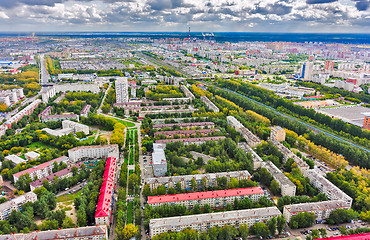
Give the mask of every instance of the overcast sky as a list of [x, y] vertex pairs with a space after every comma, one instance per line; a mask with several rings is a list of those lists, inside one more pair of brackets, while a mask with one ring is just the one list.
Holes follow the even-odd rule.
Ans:
[[0, 31], [147, 31], [174, 31], [185, 32], [190, 25], [192, 31], [205, 31], [210, 32], [225, 31], [248, 32], [337, 32], [370, 33], [370, 0], [100, 0], [96, 1], [86, 0], [0, 0]]

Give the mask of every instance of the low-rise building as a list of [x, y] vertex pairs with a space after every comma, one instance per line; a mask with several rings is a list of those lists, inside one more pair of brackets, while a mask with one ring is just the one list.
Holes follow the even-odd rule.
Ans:
[[260, 197], [264, 196], [264, 191], [259, 187], [252, 187], [246, 188], [231, 189], [211, 191], [201, 192], [185, 193], [170, 195], [148, 196], [148, 204], [153, 207], [161, 206], [166, 204], [171, 205], [183, 205], [190, 209], [191, 209], [197, 204], [201, 207], [207, 204], [212, 208], [225, 208], [227, 204], [234, 204], [234, 199], [242, 200], [248, 198], [254, 201], [258, 201]]
[[36, 231], [28, 233], [21, 233], [5, 235], [0, 236], [0, 240], [42, 240], [40, 239], [46, 240], [57, 239], [64, 240], [84, 240], [88, 239], [97, 240], [103, 240], [108, 239], [108, 231], [107, 226], [103, 225], [98, 226], [92, 226], [73, 228], [53, 230], [41, 231]]
[[352, 207], [346, 201], [340, 200], [330, 200], [332, 201], [315, 202], [303, 203], [297, 204], [285, 205], [283, 210], [283, 214], [287, 222], [290, 222], [291, 218], [299, 213], [307, 212], [310, 213], [314, 213], [316, 221], [319, 221], [324, 220], [329, 217], [332, 211], [338, 209], [349, 209]]
[[186, 145], [190, 144], [194, 144], [199, 145], [204, 143], [208, 141], [218, 141], [226, 138], [223, 136], [215, 136], [213, 137], [208, 137], [190, 138], [172, 139], [164, 139], [156, 140], [156, 143], [166, 144], [167, 143], [178, 142], [178, 141], [183, 143]]
[[44, 181], [45, 180], [49, 182], [50, 183], [55, 179], [53, 178], [58, 177], [58, 179], [68, 178], [73, 176], [72, 169], [73, 167], [77, 167], [79, 170], [83, 163], [82, 164], [81, 162], [66, 168], [62, 170], [51, 174], [47, 176], [37, 180], [30, 183], [30, 187], [31, 191], [33, 191], [37, 188], [42, 186]]
[[51, 136], [56, 136], [60, 137], [61, 136], [68, 135], [70, 132], [71, 134], [73, 130], [69, 128], [67, 129], [61, 129], [59, 130], [47, 128], [43, 128], [42, 131], [44, 131], [48, 134], [53, 135]]
[[31, 160], [37, 160], [40, 156], [40, 154], [33, 151], [29, 151], [31, 152], [27, 152], [25, 155], [25, 157], [28, 161]]
[[30, 177], [33, 181], [37, 176], [37, 179], [39, 179], [47, 176], [51, 174], [52, 174], [52, 170], [54, 162], [57, 162], [58, 164], [61, 162], [67, 162], [69, 157], [63, 156], [52, 160], [33, 167], [14, 174], [13, 173], [14, 182], [17, 182], [19, 178], [23, 175], [29, 174]]
[[268, 169], [267, 170], [272, 176], [279, 185], [281, 190], [281, 195], [283, 196], [287, 195], [288, 196], [295, 196], [296, 192], [296, 185], [290, 181], [288, 177], [283, 174], [272, 162], [268, 161], [264, 161], [261, 165], [261, 167]]
[[217, 113], [219, 112], [219, 108], [211, 101], [207, 98], [209, 97], [203, 96], [200, 97], [200, 98], [205, 105], [214, 112]]
[[[2, 221], [7, 220], [12, 211], [18, 211], [22, 210], [22, 205], [28, 202], [34, 202], [37, 200], [37, 196], [36, 194], [32, 192], [29, 192], [17, 197], [1, 204], [0, 205], [0, 221]], [[0, 238], [1, 240], [1, 236]]]
[[203, 232], [208, 230], [208, 229], [216, 226], [221, 227], [228, 225], [238, 226], [241, 224], [247, 224], [249, 227], [259, 222], [266, 222], [273, 217], [277, 217], [281, 215], [281, 213], [277, 207], [268, 207], [266, 208], [262, 208], [243, 210], [220, 212], [203, 214], [182, 216], [176, 217], [161, 218], [157, 219], [151, 219], [149, 224], [150, 230], [150, 234], [152, 237], [161, 233], [171, 231], [175, 232], [179, 232], [187, 228], [189, 228]]
[[255, 147], [257, 145], [261, 143], [261, 140], [248, 129], [241, 124], [235, 117], [231, 116], [227, 116], [227, 121], [230, 126], [234, 128], [235, 128], [236, 131], [240, 132], [243, 137], [244, 137], [246, 141], [251, 147]]
[[166, 157], [164, 152], [165, 144], [155, 143], [153, 143], [152, 163], [153, 173], [155, 177], [165, 176], [166, 172], [167, 172], [167, 162]]
[[85, 117], [86, 119], [88, 116], [89, 111], [90, 113], [91, 105], [87, 104], [88, 105], [84, 105], [86, 106], [81, 110], [80, 115], [81, 116]]
[[87, 136], [89, 133], [89, 127], [86, 125], [72, 121], [68, 120], [64, 120], [63, 122], [62, 120], [62, 125], [63, 129], [67, 129], [69, 128], [73, 130], [73, 132], [84, 132]]
[[12, 161], [15, 165], [26, 162], [26, 160], [15, 155], [9, 155], [3, 158], [8, 161]]
[[232, 178], [239, 180], [237, 181], [244, 180], [250, 180], [250, 173], [245, 170], [243, 171], [224, 172], [218, 173], [214, 173], [198, 174], [190, 175], [172, 176], [168, 177], [148, 178], [146, 183], [150, 186], [151, 191], [156, 188], [160, 185], [164, 185], [167, 189], [173, 187], [174, 189], [179, 182], [181, 189], [186, 190], [191, 190], [192, 188], [191, 183], [193, 178], [197, 184], [196, 189], [202, 189], [202, 182], [204, 178], [206, 187], [217, 187], [218, 185], [217, 179], [225, 177], [229, 183]]
[[74, 162], [78, 161], [83, 158], [88, 159], [106, 158], [111, 154], [115, 154], [111, 156], [113, 156], [117, 158], [119, 153], [118, 146], [117, 144], [109, 144], [111, 145], [106, 145], [86, 146], [82, 146], [73, 148], [68, 150], [68, 153], [70, 161]]
[[239, 143], [238, 142], [238, 147], [242, 149], [245, 153], [251, 153], [252, 157], [252, 159], [253, 169], [255, 170], [261, 167], [263, 162], [264, 162], [261, 158], [247, 143], [243, 142]]
[[205, 128], [212, 128], [216, 125], [212, 122], [192, 122], [190, 123], [177, 123], [159, 124], [155, 124], [154, 123], [153, 128], [157, 129], [161, 129], [169, 127], [170, 128], [175, 126], [179, 126], [182, 129], [189, 129], [194, 127]]
[[44, 122], [55, 121], [72, 120], [72, 119], [78, 121], [79, 121], [79, 116], [76, 114], [65, 114], [61, 115], [51, 115], [41, 116], [41, 121]]
[[219, 132], [221, 130], [217, 129], [199, 129], [197, 130], [187, 130], [169, 131], [158, 131], [154, 133], [154, 136], [163, 135], [167, 137], [168, 138], [172, 138], [176, 135], [180, 136], [181, 137], [188, 137], [193, 136], [198, 134], [202, 136], [215, 132]]

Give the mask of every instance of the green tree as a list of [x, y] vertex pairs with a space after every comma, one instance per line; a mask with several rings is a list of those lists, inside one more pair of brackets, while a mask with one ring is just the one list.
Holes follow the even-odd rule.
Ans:
[[258, 223], [257, 223], [252, 226], [251, 229], [252, 234], [256, 235], [259, 239], [260, 237], [264, 238], [268, 237], [270, 235], [270, 231], [268, 227], [265, 223], [260, 223], [262, 222]]
[[272, 180], [270, 185], [270, 189], [273, 194], [276, 195], [280, 194], [281, 192], [281, 190], [277, 181], [276, 180]]
[[239, 226], [239, 230], [240, 236], [242, 239], [242, 240], [246, 240], [248, 238], [249, 232], [248, 225], [246, 224], [242, 224]]
[[276, 227], [277, 221], [275, 217], [271, 218], [267, 223], [267, 225], [270, 231], [270, 233], [273, 237], [276, 234], [276, 230], [277, 226]]
[[277, 219], [277, 228], [279, 235], [280, 235], [285, 227], [286, 223], [285, 217], [282, 215], [280, 216], [278, 216]]

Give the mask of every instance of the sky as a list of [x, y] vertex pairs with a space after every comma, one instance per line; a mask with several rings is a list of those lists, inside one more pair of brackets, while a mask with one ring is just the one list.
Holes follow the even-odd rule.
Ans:
[[119, 32], [132, 31], [167, 31], [186, 32], [190, 26], [193, 32], [297, 32], [338, 33], [370, 33], [370, 0], [93, 0], [0, 0], [0, 32], [14, 32], [25, 31], [29, 32], [82, 31], [115, 31]]

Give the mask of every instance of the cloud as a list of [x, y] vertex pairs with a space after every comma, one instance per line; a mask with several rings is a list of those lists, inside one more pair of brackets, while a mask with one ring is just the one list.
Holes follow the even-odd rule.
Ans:
[[336, 2], [339, 0], [306, 0], [306, 3], [309, 4], [320, 4], [329, 3]]

